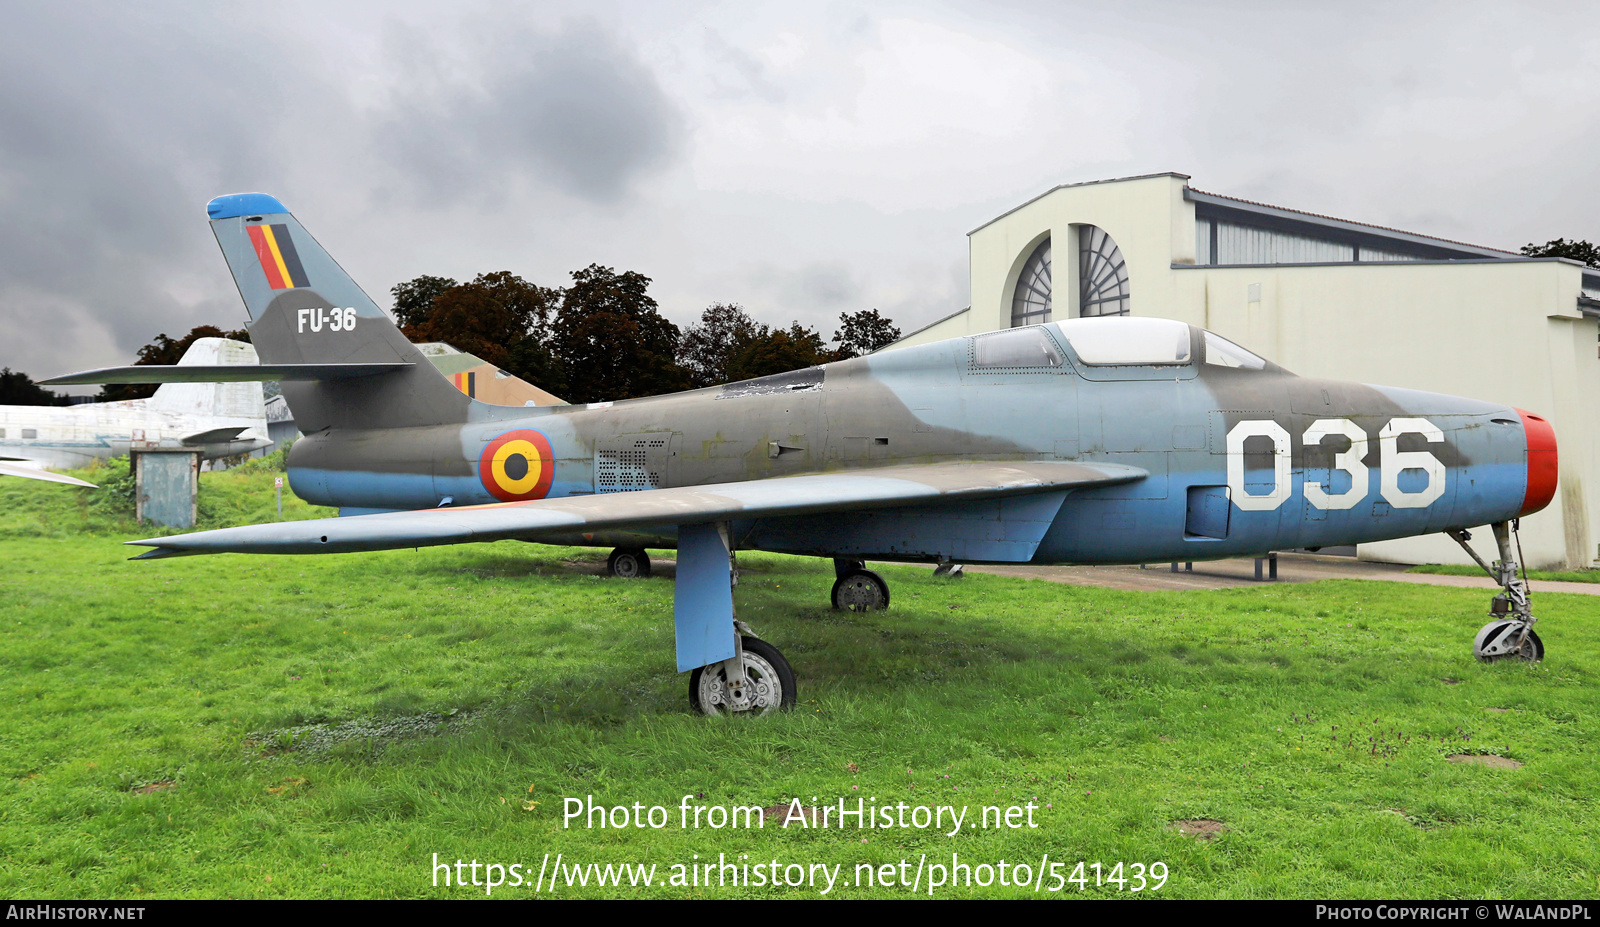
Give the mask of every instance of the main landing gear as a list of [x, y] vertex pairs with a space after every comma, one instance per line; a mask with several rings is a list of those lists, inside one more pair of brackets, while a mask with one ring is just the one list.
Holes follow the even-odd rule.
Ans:
[[627, 579], [648, 577], [651, 572], [651, 562], [645, 550], [640, 548], [616, 548], [610, 555], [607, 562], [608, 571], [612, 576]]
[[1518, 521], [1492, 524], [1500, 558], [1491, 566], [1486, 564], [1468, 544], [1471, 535], [1465, 530], [1446, 532], [1502, 587], [1502, 592], [1491, 600], [1490, 616], [1493, 620], [1478, 632], [1474, 645], [1474, 656], [1483, 663], [1517, 658], [1534, 664], [1543, 660], [1545, 651], [1541, 639], [1532, 627], [1536, 620], [1531, 611], [1530, 594], [1520, 564], [1520, 539], [1516, 538], [1519, 558], [1513, 559], [1512, 541], [1517, 531]]
[[872, 611], [887, 609], [891, 596], [886, 581], [878, 574], [867, 569], [861, 560], [835, 559], [836, 581], [832, 587], [831, 598], [835, 610]]
[[734, 621], [740, 634], [736, 656], [722, 663], [697, 668], [691, 674], [689, 685], [691, 707], [701, 713], [714, 716], [729, 712], [736, 713], [762, 714], [772, 710], [788, 710], [796, 703], [796, 684], [792, 667], [777, 648], [755, 636], [742, 621]]
[[674, 625], [678, 672], [689, 672], [689, 702], [695, 711], [708, 715], [737, 714], [755, 715], [777, 710], [787, 710], [796, 703], [796, 679], [790, 664], [776, 647], [758, 638], [749, 626], [735, 618], [732, 591], [737, 581], [733, 547], [728, 524], [678, 525], [678, 556], [674, 584]]

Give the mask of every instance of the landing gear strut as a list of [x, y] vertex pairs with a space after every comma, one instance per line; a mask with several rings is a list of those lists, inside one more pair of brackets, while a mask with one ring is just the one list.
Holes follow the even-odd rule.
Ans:
[[889, 589], [885, 580], [878, 574], [865, 568], [861, 560], [835, 559], [836, 581], [832, 588], [831, 597], [833, 608], [837, 610], [864, 611], [884, 610], [888, 607], [890, 598]]
[[1490, 615], [1493, 620], [1478, 632], [1474, 646], [1474, 656], [1483, 663], [1515, 658], [1534, 663], [1542, 661], [1545, 652], [1541, 639], [1531, 626], [1538, 620], [1531, 613], [1530, 595], [1520, 563], [1520, 537], [1516, 538], [1518, 558], [1513, 557], [1512, 541], [1519, 524], [1515, 521], [1499, 522], [1492, 525], [1500, 557], [1492, 566], [1486, 564], [1468, 544], [1471, 535], [1465, 530], [1447, 532], [1504, 590], [1492, 599]]

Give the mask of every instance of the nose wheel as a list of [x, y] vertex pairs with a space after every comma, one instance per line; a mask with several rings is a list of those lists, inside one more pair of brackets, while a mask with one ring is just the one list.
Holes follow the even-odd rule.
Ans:
[[1520, 566], [1520, 539], [1516, 538], [1517, 559], [1513, 558], [1512, 542], [1518, 527], [1517, 520], [1491, 525], [1501, 557], [1491, 566], [1485, 563], [1469, 545], [1470, 535], [1465, 529], [1447, 532], [1502, 588], [1502, 592], [1492, 599], [1490, 614], [1492, 621], [1479, 630], [1474, 643], [1474, 657], [1482, 663], [1519, 659], [1531, 663], [1541, 662], [1545, 654], [1544, 644], [1532, 627], [1537, 620], [1532, 614], [1530, 596], [1524, 571]]
[[1541, 662], [1544, 657], [1544, 646], [1539, 636], [1525, 622], [1501, 620], [1490, 623], [1480, 630], [1474, 645], [1474, 655], [1481, 662], [1494, 662], [1519, 659], [1531, 663]]

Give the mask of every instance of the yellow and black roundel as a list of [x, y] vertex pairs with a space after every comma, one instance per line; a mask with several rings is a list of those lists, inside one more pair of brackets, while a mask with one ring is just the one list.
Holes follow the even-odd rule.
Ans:
[[547, 437], [536, 431], [523, 429], [503, 433], [488, 444], [480, 458], [480, 479], [485, 488], [495, 497], [508, 502], [544, 498], [551, 486], [555, 469], [552, 449]]

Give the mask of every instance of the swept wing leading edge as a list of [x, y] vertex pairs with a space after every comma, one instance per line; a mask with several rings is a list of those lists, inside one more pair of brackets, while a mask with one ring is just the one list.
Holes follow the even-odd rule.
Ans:
[[1036, 493], [1131, 482], [1149, 475], [1140, 468], [1115, 464], [1038, 461], [966, 462], [897, 466], [688, 487], [565, 497], [561, 498], [247, 526], [126, 543], [155, 548], [137, 559], [220, 552], [297, 554], [365, 551], [508, 539], [535, 539], [543, 535], [589, 530], [693, 524], [729, 520], [890, 507]]

